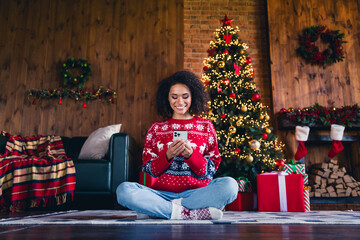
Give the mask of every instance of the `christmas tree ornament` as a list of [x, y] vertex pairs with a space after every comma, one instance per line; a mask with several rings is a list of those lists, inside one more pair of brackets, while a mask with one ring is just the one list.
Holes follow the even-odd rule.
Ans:
[[287, 110], [284, 108], [283, 107], [280, 111], [280, 113], [287, 113]]
[[340, 125], [334, 124], [332, 124], [331, 127], [330, 137], [332, 140], [332, 145], [328, 155], [329, 158], [333, 158], [342, 151], [344, 150], [344, 148], [341, 141], [342, 141], [343, 136], [345, 128], [345, 127]]
[[246, 58], [246, 63], [249, 64], [252, 62], [252, 59], [249, 57]]
[[266, 127], [266, 131], [265, 129], [266, 133], [270, 134], [271, 133], [271, 129], [267, 128]]
[[293, 108], [289, 108], [288, 111], [290, 113], [294, 111], [294, 109]]
[[236, 124], [239, 128], [242, 124], [242, 119], [239, 119], [236, 121]]
[[250, 75], [252, 78], [255, 74], [255, 70], [254, 69], [250, 69]]
[[235, 134], [236, 132], [236, 127], [232, 126], [229, 127], [229, 131], [231, 134]]
[[221, 82], [225, 85], [229, 85], [230, 83], [229, 79], [225, 79]]
[[258, 101], [260, 99], [260, 95], [258, 93], [254, 93], [251, 98], [252, 101]]
[[208, 79], [207, 81], [206, 79], [205, 84], [208, 85], [210, 81]]
[[241, 66], [240, 66], [235, 63], [234, 64], [234, 72], [237, 76], [238, 75], [240, 74]]
[[269, 121], [270, 120], [270, 116], [268, 115], [266, 115], [265, 118], [266, 121]]
[[228, 50], [224, 50], [223, 53], [225, 55], [227, 55], [229, 53]]
[[62, 98], [60, 98], [58, 104], [61, 105], [62, 103]]
[[275, 163], [278, 169], [278, 171], [282, 171], [285, 165], [285, 162], [281, 159], [277, 159]]
[[223, 61], [219, 61], [217, 65], [219, 68], [224, 68], [225, 66], [225, 62]]
[[224, 33], [223, 37], [225, 41], [225, 44], [227, 44], [231, 43], [232, 35], [233, 34], [225, 35]]
[[216, 48], [212, 48], [207, 50], [208, 54], [208, 56], [213, 56], [214, 51], [215, 53]]
[[220, 101], [220, 103], [219, 101], [220, 105], [224, 105], [224, 101]]
[[224, 93], [223, 92], [223, 91], [220, 87], [220, 83], [217, 83], [217, 92], [220, 94]]
[[247, 107], [244, 105], [242, 105], [241, 110], [241, 111], [246, 112], [247, 111]]
[[237, 154], [239, 154], [241, 152], [240, 148], [237, 148], [233, 151]]
[[226, 118], [226, 114], [221, 114], [221, 118], [224, 118], [222, 119]]
[[248, 163], [252, 163], [254, 159], [252, 155], [251, 157], [250, 153], [246, 158], [246, 160]]
[[259, 119], [262, 120], [264, 119], [264, 115], [260, 115]]
[[268, 138], [268, 134], [267, 133], [263, 133], [262, 138], [262, 139], [266, 140]]
[[235, 19], [230, 19], [226, 16], [228, 15], [225, 15], [225, 18], [222, 20], [219, 21], [223, 23], [223, 27], [227, 26], [231, 26], [231, 22]]
[[209, 68], [207, 67], [209, 66], [204, 66], [203, 69], [205, 73]]
[[244, 54], [244, 50], [240, 50], [240, 54], [243, 55]]
[[234, 99], [236, 96], [236, 94], [232, 92], [229, 96], [230, 98]]
[[310, 128], [307, 126], [296, 126], [295, 131], [295, 137], [298, 142], [298, 148], [295, 154], [295, 160], [298, 161], [307, 155], [308, 152], [305, 146], [305, 143], [308, 139]]
[[87, 108], [86, 100], [85, 102], [84, 100], [83, 107], [83, 108]]
[[260, 144], [257, 140], [253, 139], [255, 140], [251, 140], [249, 143], [251, 149], [254, 150], [258, 150], [260, 148]]

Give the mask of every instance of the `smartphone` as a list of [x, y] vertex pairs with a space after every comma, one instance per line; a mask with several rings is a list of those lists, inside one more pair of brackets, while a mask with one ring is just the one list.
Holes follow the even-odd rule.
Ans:
[[186, 131], [174, 131], [173, 134], [173, 141], [175, 141], [177, 139], [181, 139], [185, 141], [189, 140], [188, 139], [188, 132]]

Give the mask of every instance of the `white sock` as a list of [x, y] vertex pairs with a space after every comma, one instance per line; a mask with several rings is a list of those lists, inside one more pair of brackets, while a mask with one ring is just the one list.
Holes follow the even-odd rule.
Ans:
[[221, 219], [223, 215], [222, 211], [216, 208], [211, 207], [200, 209], [188, 209], [182, 206], [175, 203], [173, 203], [172, 206], [172, 210], [171, 219], [176, 220], [174, 219], [180, 220], [178, 219], [187, 220], [216, 220]]

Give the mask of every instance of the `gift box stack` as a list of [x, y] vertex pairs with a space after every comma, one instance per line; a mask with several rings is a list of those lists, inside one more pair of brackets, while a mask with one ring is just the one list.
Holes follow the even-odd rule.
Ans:
[[310, 211], [309, 191], [307, 186], [308, 182], [308, 176], [305, 172], [305, 164], [300, 164], [291, 162], [283, 165], [281, 171], [261, 174], [257, 175], [258, 211], [272, 211], [276, 212], [280, 211], [295, 212], [301, 212]]
[[284, 171], [290, 174], [300, 174], [303, 176], [304, 182], [304, 187], [303, 189], [304, 195], [305, 211], [310, 211], [310, 203], [309, 184], [309, 178], [307, 172], [306, 174], [306, 169], [305, 164], [299, 163], [294, 163], [292, 160], [291, 162], [284, 165], [284, 167], [283, 171]]
[[254, 191], [252, 183], [246, 178], [244, 177], [238, 177], [240, 178], [236, 179], [239, 187], [239, 191], [236, 200], [226, 206], [226, 210], [231, 211], [251, 211], [256, 209], [257, 207], [257, 199], [256, 194]]

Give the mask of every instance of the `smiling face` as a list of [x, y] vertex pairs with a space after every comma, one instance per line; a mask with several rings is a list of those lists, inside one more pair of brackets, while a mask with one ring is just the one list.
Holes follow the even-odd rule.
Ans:
[[169, 100], [170, 105], [173, 110], [173, 116], [171, 116], [175, 119], [188, 119], [192, 118], [191, 113], [190, 115], [189, 111], [191, 104], [191, 94], [190, 90], [186, 85], [178, 83], [174, 85], [170, 88], [168, 101]]

